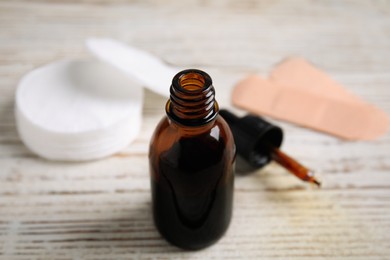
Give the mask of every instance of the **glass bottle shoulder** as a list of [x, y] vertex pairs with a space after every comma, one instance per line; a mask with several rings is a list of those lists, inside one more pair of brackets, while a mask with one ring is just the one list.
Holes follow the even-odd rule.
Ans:
[[229, 127], [225, 121], [222, 117], [218, 115], [214, 121], [209, 124], [203, 126], [197, 127], [183, 127], [173, 122], [166, 116], [164, 116], [156, 128], [154, 133], [151, 139], [150, 147], [150, 151], [154, 151], [158, 153], [167, 150], [171, 147], [176, 143], [180, 142], [181, 140], [194, 138], [198, 141], [217, 144], [223, 144], [224, 147], [230, 150], [235, 154], [235, 149], [234, 140]]

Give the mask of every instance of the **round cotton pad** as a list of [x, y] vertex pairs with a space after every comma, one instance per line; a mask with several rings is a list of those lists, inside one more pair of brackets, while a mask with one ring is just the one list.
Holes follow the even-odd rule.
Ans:
[[77, 161], [95, 159], [107, 156], [119, 151], [135, 139], [140, 129], [143, 98], [143, 91], [142, 87], [132, 84], [126, 75], [109, 65], [94, 61], [61, 61], [36, 69], [24, 76], [19, 84], [16, 94], [16, 115], [18, 131], [22, 140], [32, 151], [45, 158], [59, 160], [73, 160]]
[[131, 78], [135, 80], [147, 88], [156, 93], [166, 97], [170, 96], [169, 88], [172, 82], [172, 78], [176, 75], [177, 72], [183, 70], [176, 67], [166, 65], [162, 60], [148, 52], [144, 51], [115, 40], [107, 38], [92, 38], [86, 41], [87, 48], [98, 58], [122, 71]]

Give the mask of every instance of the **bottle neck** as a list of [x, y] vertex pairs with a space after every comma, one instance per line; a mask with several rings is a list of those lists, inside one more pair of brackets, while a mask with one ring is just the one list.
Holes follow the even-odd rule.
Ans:
[[210, 76], [206, 73], [200, 70], [192, 69], [179, 72], [173, 79], [170, 89], [170, 98], [166, 105], [166, 113], [171, 120], [180, 125], [190, 127], [194, 127], [203, 126], [215, 120], [219, 110], [218, 105], [215, 99], [215, 91]]

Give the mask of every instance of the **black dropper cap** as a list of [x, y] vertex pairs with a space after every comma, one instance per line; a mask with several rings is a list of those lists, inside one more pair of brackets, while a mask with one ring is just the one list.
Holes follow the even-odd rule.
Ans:
[[272, 148], [278, 148], [281, 146], [283, 138], [283, 132], [281, 128], [270, 123], [259, 116], [251, 115], [250, 114], [240, 118], [226, 110], [220, 110], [219, 113], [229, 125], [234, 137], [235, 142], [238, 155], [237, 160], [237, 171], [242, 173], [252, 171], [260, 168], [266, 165], [272, 160], [271, 153]]

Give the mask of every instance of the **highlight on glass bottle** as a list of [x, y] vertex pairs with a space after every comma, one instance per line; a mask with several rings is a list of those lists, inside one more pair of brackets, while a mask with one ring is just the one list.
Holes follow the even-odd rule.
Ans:
[[229, 225], [232, 211], [234, 176], [235, 146], [233, 137], [229, 127], [220, 115], [211, 78], [208, 74], [199, 70], [192, 69], [179, 72], [173, 79], [170, 91], [170, 98], [166, 105], [166, 115], [157, 126], [150, 143], [149, 158], [152, 198], [152, 206], [155, 225], [163, 237], [172, 244], [185, 249], [200, 249], [215, 243], [225, 232]]

